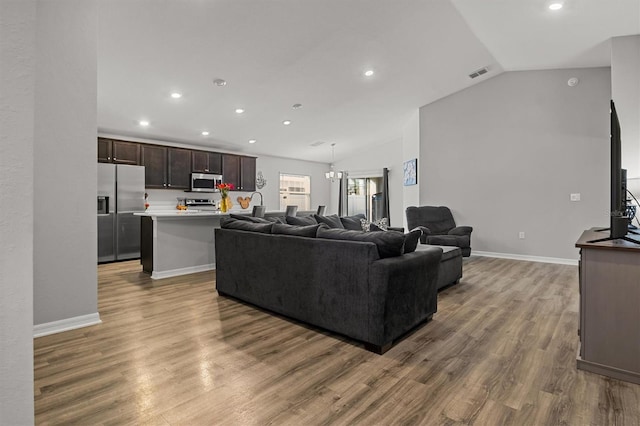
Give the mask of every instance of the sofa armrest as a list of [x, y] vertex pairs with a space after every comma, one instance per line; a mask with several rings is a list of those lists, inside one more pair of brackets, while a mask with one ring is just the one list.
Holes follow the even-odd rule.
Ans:
[[392, 231], [396, 231], [404, 233], [404, 228], [402, 227], [388, 227], [387, 229]]
[[427, 237], [431, 234], [431, 230], [427, 227], [423, 226], [418, 226], [414, 228], [409, 232], [412, 232], [417, 229], [421, 231], [420, 242], [422, 244], [427, 244]]
[[470, 226], [457, 226], [449, 231], [448, 234], [451, 235], [461, 235], [459, 236], [470, 235], [474, 229]]
[[382, 346], [389, 343], [429, 317], [437, 311], [437, 279], [440, 261], [442, 256], [442, 249], [438, 247], [430, 247], [425, 249], [400, 256], [376, 260], [371, 264], [369, 289], [370, 317], [372, 321], [370, 325], [371, 338], [370, 343]]

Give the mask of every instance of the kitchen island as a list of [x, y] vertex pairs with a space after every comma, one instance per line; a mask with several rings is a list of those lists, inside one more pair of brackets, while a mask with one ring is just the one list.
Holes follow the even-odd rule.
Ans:
[[[164, 210], [162, 211], [149, 211], [135, 214], [141, 217], [141, 242], [140, 246], [141, 262], [144, 272], [150, 273], [152, 279], [158, 279], [211, 270], [215, 269], [215, 253], [214, 230], [220, 227], [221, 218], [229, 217], [229, 213], [223, 213], [218, 211]], [[276, 216], [284, 216], [284, 212], [278, 211], [266, 212], [265, 217]], [[230, 213], [249, 215], [249, 212], [239, 211]], [[315, 213], [314, 212], [298, 212], [299, 216]]]

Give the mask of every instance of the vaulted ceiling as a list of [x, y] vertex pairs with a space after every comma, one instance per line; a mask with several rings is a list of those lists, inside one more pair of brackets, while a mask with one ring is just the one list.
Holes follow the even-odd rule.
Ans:
[[[563, 9], [551, 11], [547, 0], [191, 0], [115, 0], [99, 2], [98, 53], [98, 126], [101, 133], [184, 143], [215, 149], [329, 162], [334, 142], [336, 159], [376, 144], [400, 138], [409, 117], [419, 107], [508, 70], [610, 66], [610, 37], [640, 34], [640, 0], [565, 0]], [[468, 75], [486, 66], [489, 72], [473, 80]], [[216, 86], [214, 79], [225, 79], [226, 85]], [[375, 72], [369, 78], [363, 74], [368, 70]], [[141, 119], [149, 122], [145, 128], [139, 124]], [[176, 99], [170, 96], [175, 92], [183, 96]]]

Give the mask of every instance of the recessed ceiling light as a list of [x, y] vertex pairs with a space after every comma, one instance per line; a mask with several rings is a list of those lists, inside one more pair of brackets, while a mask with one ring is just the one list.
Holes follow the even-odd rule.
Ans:
[[149, 121], [145, 120], [140, 120], [139, 123], [139, 125], [145, 127], [150, 125]]
[[171, 97], [175, 99], [178, 99], [182, 97], [182, 94], [177, 92], [173, 92], [172, 94], [171, 92]]
[[252, 144], [256, 143], [256, 139], [251, 139], [248, 141], [251, 145]]
[[202, 134], [204, 136], [208, 136], [210, 134], [209, 131], [202, 131], [201, 135]]
[[293, 109], [300, 109], [302, 106], [302, 104], [298, 103], [294, 104], [292, 106]]
[[548, 6], [550, 10], [558, 10], [562, 8], [563, 6], [563, 4], [561, 3], [553, 3]]
[[366, 70], [364, 73], [364, 74], [366, 77], [370, 77], [373, 76], [374, 72], [373, 70]]
[[293, 122], [290, 120], [284, 120], [283, 123], [283, 125], [287, 126], [291, 124]]
[[245, 112], [245, 110], [241, 108], [237, 108], [236, 110], [235, 108], [235, 112], [238, 114], [241, 114]]
[[218, 79], [214, 79], [213, 82], [216, 86], [221, 87], [226, 85], [227, 83], [224, 79], [216, 78]]

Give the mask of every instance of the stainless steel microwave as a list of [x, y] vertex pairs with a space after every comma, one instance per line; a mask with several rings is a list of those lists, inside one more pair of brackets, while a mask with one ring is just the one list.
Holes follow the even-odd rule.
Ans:
[[219, 192], [217, 185], [221, 184], [223, 179], [222, 175], [213, 174], [195, 173], [191, 173], [191, 191], [196, 192]]

